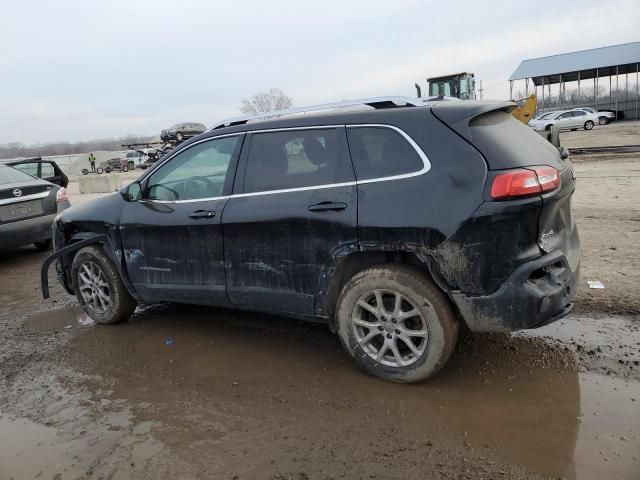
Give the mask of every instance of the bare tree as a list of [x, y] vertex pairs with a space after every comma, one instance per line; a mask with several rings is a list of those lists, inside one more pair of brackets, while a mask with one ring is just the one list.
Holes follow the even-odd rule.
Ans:
[[288, 96], [281, 90], [277, 88], [272, 88], [267, 91], [258, 92], [249, 99], [243, 99], [242, 102], [241, 111], [245, 114], [254, 114], [290, 108], [293, 104], [292, 98]]

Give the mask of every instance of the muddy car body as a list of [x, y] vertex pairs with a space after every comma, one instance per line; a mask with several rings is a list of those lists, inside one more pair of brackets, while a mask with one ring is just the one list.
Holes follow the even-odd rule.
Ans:
[[563, 316], [570, 310], [579, 270], [579, 238], [571, 214], [574, 174], [569, 160], [554, 147], [509, 114], [514, 104], [497, 102], [424, 102], [416, 100], [377, 99], [365, 103], [375, 109], [289, 116], [267, 120], [226, 122], [183, 144], [123, 191], [66, 211], [54, 224], [56, 253], [43, 265], [43, 287], [47, 295], [46, 269], [56, 259], [60, 280], [95, 320], [108, 324], [128, 318], [136, 302], [170, 301], [256, 310], [328, 322], [348, 351], [365, 370], [386, 379], [405, 383], [434, 375], [444, 364], [455, 346], [459, 321], [475, 331], [510, 331], [541, 326]]

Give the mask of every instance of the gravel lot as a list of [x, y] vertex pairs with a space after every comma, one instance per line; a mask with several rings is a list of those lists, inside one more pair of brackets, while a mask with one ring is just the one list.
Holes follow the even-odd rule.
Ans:
[[[160, 305], [139, 308], [129, 323], [107, 327], [91, 325], [52, 277], [52, 299], [42, 302], [39, 290], [39, 267], [45, 255], [29, 247], [0, 255], [0, 478], [104, 478], [323, 479], [524, 478], [639, 479], [640, 461], [640, 159], [610, 158], [603, 160], [574, 160], [579, 184], [573, 203], [583, 247], [582, 276], [573, 315], [542, 329], [507, 335], [463, 335], [451, 361], [437, 379], [418, 385], [387, 384], [359, 372], [326, 327], [278, 317], [199, 307]], [[585, 286], [588, 279], [601, 280], [607, 288], [596, 291]], [[616, 127], [597, 127], [594, 132]]]

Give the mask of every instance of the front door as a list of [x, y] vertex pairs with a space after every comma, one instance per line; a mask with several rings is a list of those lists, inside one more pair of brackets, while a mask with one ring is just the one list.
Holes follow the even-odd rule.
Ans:
[[240, 162], [234, 191], [225, 208], [222, 221], [225, 237], [225, 253], [228, 295], [232, 303], [240, 306], [301, 314], [323, 313], [314, 308], [315, 300], [326, 293], [321, 291], [322, 279], [331, 273], [336, 261], [357, 248], [357, 192], [354, 175], [349, 156], [344, 127], [313, 129], [288, 129], [248, 134]]
[[225, 288], [225, 280], [221, 216], [232, 185], [237, 157], [241, 147], [243, 136], [238, 135], [199, 141], [180, 151], [142, 182], [142, 198], [138, 201], [127, 203], [122, 211], [120, 227], [124, 258], [129, 277], [137, 292], [147, 301], [176, 301], [214, 305], [228, 303]]

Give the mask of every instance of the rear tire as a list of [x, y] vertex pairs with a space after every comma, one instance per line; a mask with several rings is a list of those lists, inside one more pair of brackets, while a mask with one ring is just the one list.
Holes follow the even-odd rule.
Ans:
[[100, 174], [104, 173], [104, 169], [102, 167], [98, 167], [96, 170], [97, 175], [98, 174]]
[[79, 302], [83, 309], [97, 324], [114, 324], [128, 319], [136, 307], [136, 302], [128, 293], [113, 262], [109, 259], [102, 248], [95, 245], [91, 245], [80, 250], [76, 255], [73, 262], [71, 271], [73, 287]]
[[51, 249], [52, 241], [51, 239], [48, 239], [41, 242], [35, 242], [34, 245], [38, 250], [43, 251], [47, 251]]
[[425, 273], [411, 267], [399, 264], [386, 264], [363, 270], [352, 277], [344, 286], [338, 300], [336, 308], [338, 335], [344, 347], [362, 369], [371, 374], [388, 381], [400, 383], [418, 382], [435, 375], [446, 363], [453, 351], [457, 340], [458, 322], [450, 302]]
[[585, 122], [584, 127], [585, 130], [592, 130], [594, 127], [594, 122], [590, 120]]
[[86, 169], [82, 169], [81, 171], [82, 175], [88, 175], [89, 171], [89, 170], [85, 168]]

